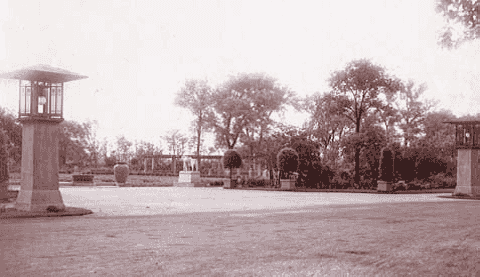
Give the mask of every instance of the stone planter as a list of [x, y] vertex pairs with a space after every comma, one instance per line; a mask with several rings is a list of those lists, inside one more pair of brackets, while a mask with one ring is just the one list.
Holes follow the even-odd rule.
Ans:
[[129, 168], [127, 164], [125, 163], [119, 163], [114, 166], [114, 170], [115, 184], [118, 186], [124, 186], [127, 180], [129, 173]]
[[280, 189], [286, 189], [290, 190], [291, 189], [295, 189], [295, 180], [291, 179], [280, 179], [280, 185], [281, 183]]
[[393, 183], [389, 182], [378, 180], [377, 183], [377, 191], [387, 191], [387, 192], [392, 190], [392, 184]]
[[235, 188], [236, 181], [234, 180], [227, 179], [223, 179], [223, 188], [228, 189]]

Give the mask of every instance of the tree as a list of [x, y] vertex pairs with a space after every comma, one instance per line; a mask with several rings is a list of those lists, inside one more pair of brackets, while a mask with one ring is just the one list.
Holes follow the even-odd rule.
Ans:
[[22, 143], [22, 126], [17, 122], [13, 111], [0, 107], [0, 128], [4, 129], [6, 133], [7, 137], [6, 147], [9, 154], [9, 163], [15, 165], [15, 167], [19, 169], [21, 165]]
[[251, 155], [262, 143], [264, 134], [272, 122], [271, 117], [272, 113], [282, 111], [294, 94], [287, 88], [280, 86], [275, 79], [267, 75], [255, 73], [249, 74], [243, 73], [235, 76], [232, 76], [216, 90], [212, 98], [212, 104], [214, 108], [214, 115], [210, 122], [211, 126], [215, 129], [217, 145], [225, 147], [232, 150], [240, 138], [251, 150]]
[[177, 129], [173, 129], [166, 132], [168, 133], [162, 137], [165, 141], [168, 147], [169, 151], [170, 154], [176, 156], [182, 156], [188, 149], [188, 144], [189, 140], [187, 136], [180, 132], [181, 131]]
[[117, 137], [116, 144], [117, 161], [126, 162], [128, 162], [131, 155], [131, 152], [130, 147], [132, 146], [132, 142], [127, 139], [126, 139], [124, 135], [121, 135]]
[[415, 86], [414, 80], [410, 80], [401, 88], [399, 95], [400, 97], [396, 100], [401, 122], [399, 126], [403, 130], [404, 145], [408, 146], [410, 141], [414, 140], [421, 132], [422, 128], [421, 127], [428, 112], [439, 103], [432, 100], [421, 100], [420, 98], [427, 89], [427, 85], [425, 83]]
[[91, 163], [93, 163], [95, 168], [99, 167], [98, 166], [98, 162], [100, 149], [101, 146], [97, 135], [98, 126], [98, 122], [95, 120], [89, 120], [83, 123], [82, 122], [81, 127], [83, 130], [84, 135], [83, 136], [83, 142], [85, 145], [89, 155], [89, 159]]
[[338, 104], [334, 96], [328, 93], [322, 95], [318, 93], [305, 99], [304, 109], [310, 114], [310, 117], [306, 124], [307, 135], [311, 139], [319, 143], [322, 149], [323, 157], [335, 164], [339, 156], [339, 152], [340, 142], [345, 134], [351, 128], [352, 124], [348, 119], [339, 112]]
[[230, 172], [229, 173], [230, 177], [230, 181], [232, 180], [232, 176], [233, 168], [238, 168], [242, 165], [242, 161], [241, 157], [236, 151], [232, 149], [228, 149], [224, 154], [223, 159], [223, 164], [224, 168], [228, 168]]
[[438, 41], [440, 45], [446, 48], [456, 48], [465, 42], [474, 40], [480, 38], [480, 1], [476, 0], [437, 0], [436, 7], [436, 12], [443, 16], [446, 21], [446, 23], [441, 33]]
[[384, 126], [385, 128], [385, 136], [390, 143], [394, 142], [396, 137], [397, 137], [395, 130], [395, 126], [398, 122], [400, 118], [400, 115], [398, 110], [393, 107], [391, 103], [387, 103], [383, 105], [382, 105], [376, 109], [375, 114], [378, 115], [379, 119]]
[[[383, 67], [373, 64], [367, 60], [363, 59], [353, 61], [348, 64], [344, 70], [336, 71], [330, 77], [329, 82], [332, 89], [332, 93], [339, 105], [340, 112], [354, 124], [356, 134], [360, 133], [363, 118], [369, 114], [372, 110], [380, 108], [384, 103], [379, 97], [382, 93], [387, 99], [391, 98], [400, 87], [397, 80], [387, 75]], [[358, 184], [360, 180], [359, 171], [360, 167], [360, 149], [355, 149], [355, 182]]]
[[[360, 150], [359, 167], [359, 172], [363, 172], [365, 179], [369, 179], [375, 184], [375, 182], [378, 178], [378, 168], [381, 148], [387, 145], [387, 141], [384, 130], [371, 119], [375, 117], [375, 115], [371, 115], [366, 121], [362, 129], [361, 133], [355, 133], [346, 137], [341, 144], [345, 161], [350, 162], [355, 161], [357, 150]], [[355, 184], [360, 185], [360, 182]]]
[[212, 88], [208, 84], [206, 80], [198, 80], [192, 79], [186, 81], [184, 87], [176, 94], [175, 105], [189, 109], [194, 114], [195, 118], [193, 125], [196, 135], [195, 137], [196, 141], [196, 153], [198, 161], [198, 165], [200, 168], [200, 150], [202, 142], [202, 130], [209, 126], [206, 124], [211, 116]]
[[60, 125], [62, 129], [60, 140], [60, 159], [62, 164], [67, 164], [71, 162], [83, 164], [89, 160], [89, 154], [87, 151], [87, 147], [85, 138], [86, 136], [85, 131], [81, 123], [73, 121], [64, 120]]
[[421, 134], [422, 136], [409, 146], [404, 148], [403, 158], [411, 161], [411, 167], [415, 172], [414, 177], [421, 179], [429, 177], [432, 172], [438, 171], [438, 165], [443, 163], [446, 167], [447, 162], [453, 162], [456, 153], [455, 148], [455, 126], [443, 122], [445, 122], [457, 119], [450, 111], [445, 110], [430, 112], [425, 117]]
[[[142, 140], [138, 141], [140, 142], [136, 142], [135, 146], [134, 160], [135, 158], [135, 165], [140, 168], [144, 165], [146, 155], [147, 156], [155, 155], [159, 154], [162, 154], [162, 148], [150, 142]], [[147, 159], [147, 163], [149, 162]], [[150, 167], [148, 168], [151, 168], [151, 164]]]
[[[9, 181], [9, 174], [8, 163], [9, 159], [8, 148], [8, 137], [5, 133], [5, 132], [1, 127], [0, 130], [0, 183], [2, 186], [0, 193], [6, 191], [5, 187], [4, 189], [5, 184], [1, 184]], [[0, 195], [0, 197], [5, 197], [5, 195]]]

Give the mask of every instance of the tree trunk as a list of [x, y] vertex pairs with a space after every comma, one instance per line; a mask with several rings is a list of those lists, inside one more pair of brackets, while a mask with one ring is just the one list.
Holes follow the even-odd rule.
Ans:
[[[355, 148], [355, 173], [354, 180], [355, 184], [359, 185], [360, 183], [360, 177], [359, 173], [360, 167], [360, 149], [357, 145]], [[356, 128], [356, 133], [359, 133], [360, 131], [360, 118], [357, 119]]]
[[201, 134], [201, 129], [199, 128], [197, 132], [197, 148], [196, 152], [197, 156], [197, 171], [200, 171], [200, 165], [201, 161], [200, 156], [200, 150], [201, 136], [200, 138]]

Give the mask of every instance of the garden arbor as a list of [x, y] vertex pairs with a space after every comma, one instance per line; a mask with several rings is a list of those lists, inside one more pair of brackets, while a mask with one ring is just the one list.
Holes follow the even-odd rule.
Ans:
[[60, 131], [59, 123], [63, 121], [63, 110], [64, 82], [87, 78], [87, 76], [80, 75], [66, 70], [45, 65], [36, 65], [29, 67], [0, 74], [0, 78], [19, 80], [19, 110], [18, 119], [22, 124], [22, 154], [21, 187], [15, 206], [16, 210], [31, 211], [43, 211], [52, 206], [62, 211], [65, 207], [59, 189], [59, 152], [58, 147]]
[[455, 142], [458, 153], [457, 162], [457, 184], [453, 195], [461, 195], [463, 194], [472, 196], [476, 196], [480, 195], [480, 121], [449, 121], [444, 123], [455, 124], [456, 130], [456, 137]]

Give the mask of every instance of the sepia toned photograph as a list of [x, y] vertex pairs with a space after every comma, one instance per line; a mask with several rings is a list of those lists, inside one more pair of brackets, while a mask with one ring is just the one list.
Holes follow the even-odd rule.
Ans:
[[480, 176], [480, 0], [367, 0], [363, 1], [221, 0], [50, 0], [0, 0], [0, 276], [480, 276]]

